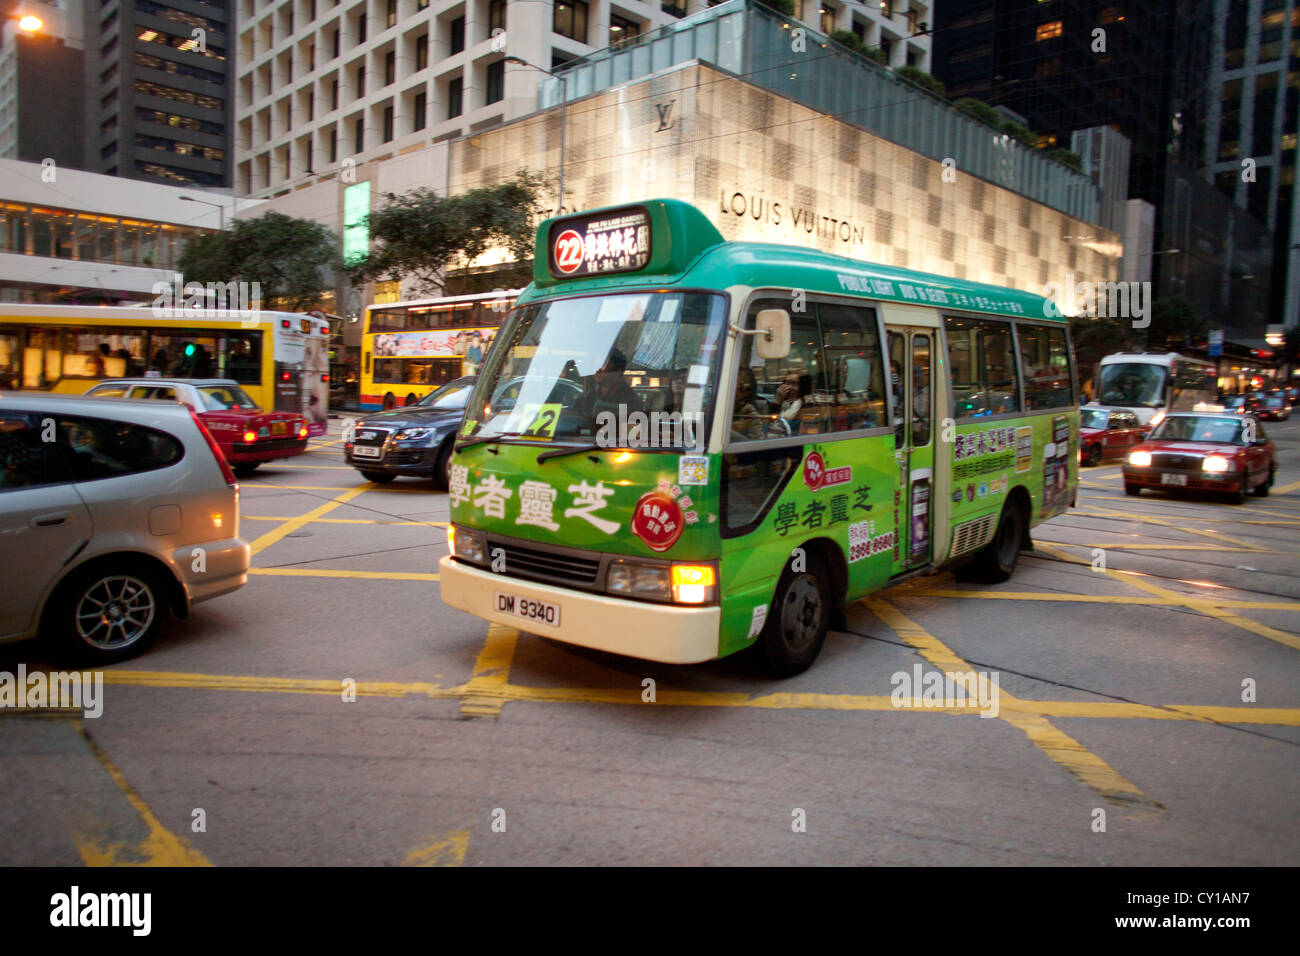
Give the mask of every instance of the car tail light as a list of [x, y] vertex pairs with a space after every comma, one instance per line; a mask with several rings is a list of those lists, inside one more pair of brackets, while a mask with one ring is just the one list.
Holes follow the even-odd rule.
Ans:
[[242, 435], [244, 443], [249, 444], [254, 443], [257, 438], [255, 431], [248, 430]]
[[298, 433], [298, 438], [304, 438], [308, 437], [308, 427], [305, 423], [299, 426]]
[[237, 486], [237, 480], [220, 448], [212, 435], [191, 407], [190, 411], [191, 417], [200, 432], [221, 469], [226, 482], [229, 486]]

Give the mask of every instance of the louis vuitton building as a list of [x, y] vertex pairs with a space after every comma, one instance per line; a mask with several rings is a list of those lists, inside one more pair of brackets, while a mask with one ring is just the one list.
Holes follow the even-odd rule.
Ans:
[[[834, 46], [813, 30], [743, 0], [735, 0], [571, 64], [541, 85], [537, 112], [486, 130], [359, 163], [342, 182], [330, 173], [244, 212], [251, 216], [271, 208], [355, 232], [358, 206], [344, 206], [343, 193], [364, 182], [372, 202], [421, 185], [452, 194], [509, 179], [521, 168], [542, 174], [553, 191], [543, 201], [570, 211], [664, 196], [691, 202], [708, 215], [727, 238], [803, 245], [860, 259], [1040, 292], [1048, 282], [1115, 280], [1122, 249], [1117, 235], [1098, 226], [1098, 188], [1086, 177], [972, 120], [889, 70]], [[371, 301], [372, 290], [352, 290], [351, 301]]]

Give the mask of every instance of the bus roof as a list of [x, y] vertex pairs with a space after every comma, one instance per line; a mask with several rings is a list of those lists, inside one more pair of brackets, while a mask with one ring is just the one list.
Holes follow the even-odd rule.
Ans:
[[[526, 300], [562, 294], [677, 285], [694, 288], [773, 287], [867, 297], [872, 299], [1062, 322], [1066, 321], [1048, 298], [1020, 290], [868, 262], [804, 247], [752, 242], [728, 242], [697, 208], [676, 200], [660, 199], [547, 220], [539, 225], [534, 260], [534, 282], [521, 298]], [[606, 254], [605, 250], [616, 244], [620, 251]]]
[[[168, 308], [165, 315], [156, 314], [151, 303], [125, 307], [48, 304], [18, 304], [0, 303], [0, 321], [7, 319], [25, 319], [36, 320], [61, 318], [90, 323], [110, 320], [114, 321], [137, 322], [148, 319], [189, 320], [206, 324], [223, 324], [241, 325], [248, 321], [248, 317], [235, 310], [193, 310], [182, 308]], [[307, 313], [284, 312], [269, 310], [256, 310], [257, 320], [266, 321], [286, 318], [304, 319], [320, 323], [320, 319]]]
[[374, 303], [366, 307], [372, 310], [379, 310], [451, 304], [484, 300], [516, 298], [523, 293], [524, 289], [512, 289], [508, 290], [496, 290], [489, 292], [473, 293], [451, 296], [406, 300], [384, 303]]
[[1168, 366], [1175, 361], [1180, 361], [1198, 365], [1213, 367], [1213, 363], [1198, 358], [1186, 356], [1179, 353], [1170, 352], [1168, 353], [1115, 353], [1103, 357], [1100, 361], [1099, 365], [1124, 364], [1148, 364], [1164, 366]]

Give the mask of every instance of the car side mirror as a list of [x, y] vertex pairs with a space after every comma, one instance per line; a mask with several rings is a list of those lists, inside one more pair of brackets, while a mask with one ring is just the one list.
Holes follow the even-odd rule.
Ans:
[[756, 350], [759, 357], [765, 360], [779, 360], [788, 356], [791, 346], [791, 326], [789, 313], [783, 309], [763, 309], [758, 312], [755, 322]]

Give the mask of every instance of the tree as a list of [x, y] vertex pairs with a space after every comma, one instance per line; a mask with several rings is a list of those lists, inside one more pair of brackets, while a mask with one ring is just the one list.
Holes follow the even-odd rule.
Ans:
[[327, 227], [312, 221], [271, 212], [258, 217], [236, 220], [232, 229], [199, 237], [187, 242], [178, 260], [178, 269], [188, 282], [259, 282], [262, 301], [293, 311], [298, 311], [314, 305], [323, 291], [333, 287], [335, 270], [339, 267], [337, 239]]
[[[795, 3], [794, 0], [758, 0], [761, 4], [787, 17], [794, 17], [796, 13]], [[724, 0], [710, 1], [709, 6], [713, 6]]]
[[1002, 117], [995, 109], [982, 101], [969, 97], [961, 97], [952, 104], [956, 109], [977, 120], [995, 128], [1001, 128]]
[[400, 195], [386, 194], [386, 205], [368, 215], [372, 247], [368, 258], [349, 267], [354, 280], [414, 278], [419, 293], [446, 294], [446, 269], [465, 266], [492, 248], [505, 247], [517, 261], [531, 257], [536, 218], [542, 213], [538, 196], [544, 183], [539, 177], [521, 169], [512, 180], [498, 185], [482, 187], [455, 196], [441, 197], [425, 186]]
[[1148, 348], [1177, 350], [1183, 347], [1189, 338], [1198, 338], [1206, 333], [1207, 324], [1204, 318], [1198, 314], [1190, 302], [1180, 294], [1156, 300], [1150, 310], [1150, 325], [1146, 331], [1146, 343]]
[[1000, 124], [1000, 128], [1003, 133], [1023, 144], [1031, 147], [1036, 145], [1038, 139], [1033, 132], [1023, 125], [1013, 120], [1006, 120]]
[[930, 74], [916, 67], [908, 65], [904, 65], [896, 68], [894, 72], [938, 97], [943, 98], [946, 93], [945, 84]]
[[1082, 158], [1076, 153], [1063, 147], [1058, 147], [1047, 151], [1046, 156], [1077, 172], [1082, 172]]
[[1135, 332], [1130, 321], [1098, 316], [1079, 315], [1069, 318], [1070, 333], [1075, 352], [1080, 384], [1094, 377], [1100, 359], [1109, 354], [1128, 349], [1136, 349], [1140, 344], [1140, 333]]
[[829, 34], [829, 39], [857, 54], [881, 65], [887, 65], [887, 56], [883, 50], [878, 47], [867, 47], [851, 30], [838, 29]]

